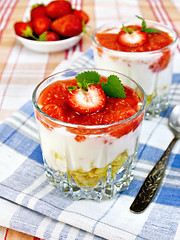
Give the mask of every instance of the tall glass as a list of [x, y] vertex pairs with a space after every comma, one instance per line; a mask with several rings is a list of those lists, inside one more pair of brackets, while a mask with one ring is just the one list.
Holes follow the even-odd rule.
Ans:
[[[148, 27], [155, 28], [168, 33], [172, 37], [173, 41], [171, 44], [166, 47], [162, 48], [158, 50], [142, 52], [126, 52], [109, 49], [101, 45], [98, 41], [96, 35], [99, 33], [118, 33], [122, 25], [121, 23], [110, 23], [102, 26], [98, 28], [94, 31], [92, 39], [93, 41], [93, 48], [94, 56], [96, 67], [108, 69], [120, 72], [135, 80], [138, 84], [142, 86], [147, 96], [146, 119], [149, 119], [157, 116], [167, 108], [168, 104], [168, 99], [170, 86], [172, 81], [173, 64], [173, 59], [177, 45], [178, 40], [177, 33], [172, 29], [159, 23], [151, 21], [146, 21]], [[132, 25], [141, 25], [140, 21], [132, 21], [124, 24], [125, 26]]]
[[[45, 170], [47, 176], [52, 184], [61, 190], [59, 191], [65, 196], [71, 195], [74, 200], [83, 199], [92, 199], [99, 201], [103, 198], [112, 198], [116, 193], [128, 188], [129, 185], [133, 178], [133, 171], [136, 161], [137, 148], [139, 135], [145, 111], [146, 99], [143, 89], [131, 79], [119, 73], [113, 71], [96, 69], [77, 69], [60, 72], [47, 78], [36, 87], [33, 93], [33, 102], [40, 138]], [[38, 104], [38, 99], [42, 91], [51, 84], [57, 81], [62, 81], [76, 78], [74, 77], [83, 71], [96, 71], [102, 76], [107, 77], [113, 74], [118, 76], [121, 80], [123, 84], [131, 88], [140, 97], [139, 111], [128, 119], [111, 124], [103, 125], [78, 125], [64, 122], [54, 119], [43, 112]]]

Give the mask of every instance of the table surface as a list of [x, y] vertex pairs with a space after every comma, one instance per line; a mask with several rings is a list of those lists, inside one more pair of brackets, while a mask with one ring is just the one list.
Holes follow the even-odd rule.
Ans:
[[[0, 61], [0, 122], [2, 122], [27, 101], [31, 98], [32, 90], [36, 84], [50, 74], [55, 68], [59, 64], [64, 60], [72, 59], [71, 58], [75, 52], [85, 52], [91, 45], [91, 37], [84, 35], [81, 41], [73, 48], [62, 52], [43, 54], [38, 53], [28, 50], [15, 40], [13, 29], [14, 22], [22, 20], [29, 10], [32, 5], [39, 1], [31, 0], [12, 0], [1, 0], [0, 15], [1, 13], [0, 30], [0, 50], [1, 54]], [[104, 23], [111, 20], [119, 20], [136, 15], [139, 15], [147, 19], [160, 21], [170, 25], [176, 29], [179, 34], [180, 30], [180, 3], [177, 1], [166, 0], [162, 1], [145, 0], [127, 1], [116, 0], [112, 1], [90, 0], [71, 0], [74, 7], [85, 10], [89, 14], [90, 18], [89, 26], [87, 29], [90, 35], [92, 35], [93, 30]], [[0, 239], [9, 240], [37, 240], [38, 238], [21, 233], [15, 231], [2, 226], [0, 229]]]

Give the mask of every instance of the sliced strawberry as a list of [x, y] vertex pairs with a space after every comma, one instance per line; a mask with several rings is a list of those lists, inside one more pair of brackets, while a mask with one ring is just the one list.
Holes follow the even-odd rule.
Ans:
[[120, 31], [117, 37], [117, 41], [122, 45], [130, 47], [137, 47], [143, 45], [147, 40], [147, 33], [145, 32], [143, 32], [139, 30], [134, 30], [132, 33], [126, 32], [122, 30], [123, 31]]
[[97, 85], [91, 85], [87, 88], [89, 89], [86, 91], [84, 89], [78, 88], [73, 90], [68, 93], [68, 98], [67, 96], [68, 103], [73, 109], [79, 113], [83, 114], [87, 114], [97, 112], [101, 110], [105, 105], [106, 99], [105, 94], [101, 87]]
[[51, 19], [45, 16], [41, 16], [36, 18], [33, 20], [33, 27], [36, 34], [39, 35], [46, 31], [48, 31], [50, 29], [51, 23], [52, 22]]

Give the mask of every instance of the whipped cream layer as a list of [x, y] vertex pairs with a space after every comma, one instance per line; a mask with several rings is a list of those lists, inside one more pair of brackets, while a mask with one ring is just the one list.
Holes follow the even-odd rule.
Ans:
[[133, 154], [135, 150], [141, 126], [141, 124], [134, 130], [119, 138], [113, 137], [107, 133], [99, 135], [86, 135], [86, 140], [79, 142], [75, 140], [76, 135], [68, 131], [67, 131], [65, 127], [55, 128], [51, 130], [47, 128], [38, 120], [38, 124], [41, 140], [41, 145], [44, 157], [47, 163], [52, 169], [61, 171], [62, 172], [66, 172], [67, 170], [74, 171], [80, 169], [83, 171], [89, 171], [94, 168], [102, 168], [106, 167], [109, 163], [113, 162], [118, 155], [126, 151], [129, 156]]

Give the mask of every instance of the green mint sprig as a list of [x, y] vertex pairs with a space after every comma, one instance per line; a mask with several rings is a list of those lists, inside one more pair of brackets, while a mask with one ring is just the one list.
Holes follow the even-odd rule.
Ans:
[[126, 96], [124, 88], [119, 78], [115, 75], [110, 75], [107, 79], [107, 83], [102, 82], [102, 88], [105, 93], [106, 96], [118, 98], [126, 98]]
[[86, 71], [82, 73], [77, 75], [76, 77], [77, 83], [79, 87], [84, 89], [87, 90], [89, 85], [96, 84], [94, 85], [98, 85], [100, 81], [100, 76], [97, 72], [93, 71], [87, 71], [86, 73]]
[[[142, 18], [136, 15], [136, 17], [142, 20], [142, 26], [141, 30], [142, 32], [151, 33], [161, 33], [161, 31], [157, 29], [151, 28], [147, 28], [146, 21]], [[124, 32], [126, 32], [130, 34], [134, 32], [135, 29], [133, 29], [130, 27], [125, 27], [123, 24], [122, 30], [123, 28]]]
[[146, 21], [144, 20], [145, 19], [139, 16], [137, 14], [136, 17], [142, 20], [142, 27], [141, 31], [148, 33], [158, 33], [162, 32], [158, 30], [153, 28], [147, 28]]
[[125, 33], [126, 32], [130, 34], [134, 32], [134, 29], [126, 27], [123, 25], [123, 27], [122, 27]]
[[[117, 77], [119, 76], [111, 75], [107, 78], [107, 82], [102, 82], [101, 84], [103, 92], [104, 91], [106, 96], [118, 98], [126, 98], [126, 96], [125, 91], [120, 79]], [[101, 78], [99, 74], [95, 71], [86, 71], [82, 73], [81, 73], [76, 76], [77, 84], [79, 86], [76, 86], [68, 87], [68, 90], [71, 91], [78, 88], [84, 89], [86, 91], [88, 90], [88, 86], [93, 85], [98, 85], [100, 82]]]

